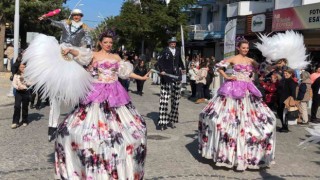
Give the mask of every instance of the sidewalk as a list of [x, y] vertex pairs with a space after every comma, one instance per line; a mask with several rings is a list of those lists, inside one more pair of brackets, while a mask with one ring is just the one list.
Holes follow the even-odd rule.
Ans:
[[[164, 131], [157, 130], [156, 125], [158, 117], [159, 99], [160, 86], [156, 85], [152, 85], [149, 79], [145, 84], [143, 97], [131, 92], [129, 92], [133, 104], [146, 121], [148, 132], [147, 156], [145, 167], [145, 180], [152, 180], [166, 179], [173, 180], [209, 180], [232, 179], [243, 179], [298, 180], [313, 180], [320, 179], [319, 167], [320, 167], [320, 144], [312, 144], [304, 148], [296, 146], [309, 136], [304, 127], [298, 126], [290, 126], [290, 133], [281, 133], [277, 132], [276, 153], [276, 164], [268, 168], [257, 170], [249, 170], [242, 172], [215, 166], [212, 160], [208, 160], [201, 157], [198, 152], [198, 137], [197, 133], [198, 125], [198, 117], [199, 113], [206, 104], [197, 104], [187, 99], [187, 95], [181, 98], [179, 110], [179, 122], [176, 129], [169, 128]], [[0, 179], [25, 179], [29, 180], [38, 179], [44, 180], [49, 179], [53, 179], [54, 169], [54, 143], [49, 143], [47, 139], [49, 106], [39, 110], [33, 109], [29, 111], [30, 124], [26, 127], [20, 127], [14, 130], [10, 128], [12, 118], [13, 108], [0, 108], [0, 138], [0, 150], [1, 154], [0, 173]], [[69, 106], [61, 109], [61, 120], [70, 112]], [[136, 91], [136, 84], [130, 83], [130, 89]]]
[[7, 106], [12, 106], [14, 103], [14, 97], [8, 97], [7, 95], [9, 91], [11, 86], [11, 82], [9, 78], [10, 78], [11, 74], [11, 72], [0, 72], [0, 108]]

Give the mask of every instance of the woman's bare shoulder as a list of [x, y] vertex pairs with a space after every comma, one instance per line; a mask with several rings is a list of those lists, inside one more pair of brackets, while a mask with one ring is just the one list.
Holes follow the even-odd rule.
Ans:
[[118, 61], [121, 61], [121, 57], [117, 54], [113, 54], [113, 58]]

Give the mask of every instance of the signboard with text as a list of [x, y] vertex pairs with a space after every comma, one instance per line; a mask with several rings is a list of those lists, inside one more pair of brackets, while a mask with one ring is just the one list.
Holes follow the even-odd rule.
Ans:
[[251, 30], [253, 32], [261, 32], [265, 30], [266, 18], [265, 14], [259, 14], [261, 15], [256, 15], [252, 17]]
[[294, 30], [311, 29], [315, 29], [320, 28], [320, 3], [315, 3], [317, 4], [313, 4], [296, 7], [284, 9], [275, 10], [273, 13], [272, 26], [272, 31], [277, 31]]

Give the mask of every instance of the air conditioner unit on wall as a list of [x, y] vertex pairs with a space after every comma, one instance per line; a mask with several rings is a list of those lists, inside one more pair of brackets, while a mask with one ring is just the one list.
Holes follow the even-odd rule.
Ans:
[[219, 6], [218, 5], [215, 5], [211, 6], [211, 10], [210, 8], [211, 12], [218, 12], [219, 10]]

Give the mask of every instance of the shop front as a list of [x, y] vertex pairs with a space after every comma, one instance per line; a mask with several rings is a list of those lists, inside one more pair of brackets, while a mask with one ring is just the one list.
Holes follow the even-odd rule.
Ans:
[[306, 47], [309, 54], [309, 58], [315, 63], [320, 61], [320, 3], [315, 3], [313, 4], [306, 5], [295, 7], [289, 8], [276, 10], [273, 12], [272, 27], [272, 31], [279, 32], [279, 31], [294, 30], [298, 31], [303, 34]]

